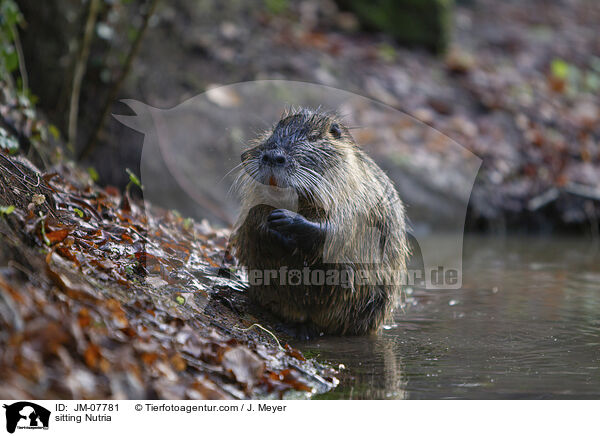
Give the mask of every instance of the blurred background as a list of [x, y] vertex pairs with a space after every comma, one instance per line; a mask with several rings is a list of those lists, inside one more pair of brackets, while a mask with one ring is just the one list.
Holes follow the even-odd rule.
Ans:
[[[372, 2], [349, 0], [158, 1], [154, 0], [2, 0], [3, 64], [13, 83], [47, 120], [54, 135], [69, 145], [62, 153], [80, 161], [100, 184], [123, 186], [130, 180], [124, 168], [139, 171], [143, 135], [119, 123], [111, 113], [132, 114], [119, 100], [128, 97], [165, 110], [215, 86], [262, 79], [286, 79], [326, 85], [368, 97], [400, 110], [435, 129], [483, 159], [467, 212], [466, 229], [499, 233], [568, 231], [597, 237], [600, 193], [600, 97], [600, 4], [594, 0], [528, 1], [456, 0], [379, 0]], [[453, 195], [446, 179], [438, 170], [447, 159], [445, 142], [407, 128], [387, 142], [388, 154], [374, 157], [381, 163], [398, 149], [420, 181], [400, 180], [404, 197], [427, 198], [432, 214], [443, 213], [443, 200], [435, 211], [436, 199]], [[379, 140], [366, 131], [356, 138], [365, 147]], [[205, 216], [216, 223], [226, 224], [223, 215], [207, 209]], [[217, 104], [227, 105], [233, 96], [224, 95]]]
[[[226, 227], [235, 219], [235, 203], [227, 197], [228, 183], [218, 183], [239, 161], [239, 152], [257, 130], [275, 122], [284, 103], [318, 104], [323, 99], [346, 115], [354, 137], [396, 182], [417, 238], [413, 260], [447, 251], [451, 262], [462, 262], [462, 288], [442, 291], [406, 286], [404, 306], [378, 336], [353, 338], [326, 337], [298, 345], [311, 357], [346, 365], [340, 387], [329, 394], [331, 398], [598, 398], [600, 394], [600, 261], [600, 3], [596, 0], [326, 0], [174, 1], [147, 0], [0, 0], [0, 145], [3, 154], [25, 155], [50, 176], [84, 172], [77, 190], [96, 202], [101, 197], [91, 178], [116, 196], [127, 185], [118, 209], [132, 211], [128, 192], [142, 195], [136, 175], [141, 175], [145, 196], [172, 209], [173, 187], [188, 189], [168, 217], [182, 224], [172, 236], [187, 238], [191, 216], [208, 220], [197, 225], [204, 237], [193, 242], [217, 256], [224, 250], [226, 230], [215, 234], [209, 224]], [[22, 310], [41, 345], [4, 346], [18, 358], [5, 353], [4, 372], [25, 368], [28, 382], [19, 374], [12, 385], [34, 397], [51, 397], [46, 388], [66, 397], [142, 396], [183, 397], [142, 357], [147, 376], [138, 389], [123, 395], [103, 378], [78, 375], [92, 372], [71, 372], [70, 359], [48, 384], [32, 369], [48, 366], [45, 353], [20, 359], [70, 337], [58, 333], [91, 323], [88, 312], [77, 312], [78, 303], [54, 310], [52, 288], [17, 282], [22, 295], [34, 295], [37, 306], [22, 300]], [[140, 121], [149, 114], [164, 120], [169, 153], [153, 152]], [[100, 339], [111, 365], [128, 364], [133, 338]], [[0, 217], [11, 215], [18, 230], [25, 229], [19, 209], [31, 211], [22, 193], [4, 189], [0, 193], [15, 199], [16, 206], [0, 205]], [[77, 366], [95, 368], [104, 364], [98, 350], [70, 340]], [[456, 237], [449, 242], [428, 227], [451, 222]], [[155, 291], [149, 282], [136, 294], [129, 288], [119, 294], [144, 301]], [[1, 272], [15, 276], [14, 247], [7, 243], [1, 257], [13, 262]], [[191, 308], [190, 314], [213, 327], [216, 314]], [[91, 221], [121, 235], [115, 216]], [[99, 267], [83, 278], [106, 277], [103, 261]], [[84, 211], [73, 209], [74, 218], [85, 231]], [[178, 337], [160, 326], [159, 340]], [[4, 159], [0, 180], [9, 172], [12, 160]], [[29, 282], [40, 275], [19, 267]], [[31, 263], [33, 271], [47, 270], [45, 262]], [[15, 311], [0, 307], [5, 321]], [[111, 354], [115, 340], [124, 354]], [[276, 86], [268, 92], [260, 92], [264, 83]], [[117, 328], [107, 328], [103, 334], [120, 334]], [[19, 389], [4, 396], [25, 397]], [[3, 333], [4, 344], [18, 343]], [[64, 394], [64, 379], [73, 387]], [[102, 278], [101, 288], [114, 283]]]

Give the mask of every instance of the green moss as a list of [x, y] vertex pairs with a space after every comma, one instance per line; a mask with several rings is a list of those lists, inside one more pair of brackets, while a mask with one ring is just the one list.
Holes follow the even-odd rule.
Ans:
[[336, 0], [341, 8], [354, 12], [365, 29], [385, 32], [395, 38], [398, 42], [403, 44], [423, 46], [439, 53], [447, 48], [450, 36], [451, 22], [452, 0], [374, 0], [370, 2], [365, 2], [361, 0]]
[[289, 5], [287, 0], [264, 0], [265, 5], [268, 11], [273, 14], [277, 15], [281, 14], [287, 10]]

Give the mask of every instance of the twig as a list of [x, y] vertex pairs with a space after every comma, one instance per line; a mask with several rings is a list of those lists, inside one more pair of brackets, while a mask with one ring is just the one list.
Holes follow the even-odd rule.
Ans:
[[19, 35], [16, 27], [14, 24], [10, 26], [11, 33], [13, 34], [13, 38], [15, 49], [17, 53], [20, 75], [21, 76], [22, 92], [25, 92], [26, 89], [28, 89], [28, 76], [25, 64], [25, 60]]
[[278, 346], [278, 347], [281, 351], [285, 351], [285, 348], [283, 348], [274, 333], [269, 330], [261, 325], [257, 323], [253, 323], [250, 327], [246, 328], [242, 328], [235, 326], [233, 327], [238, 330], [245, 332], [250, 330], [254, 328], [258, 328], [262, 330], [268, 334], [274, 339]]
[[528, 209], [531, 211], [535, 211], [559, 198], [560, 192], [557, 188], [553, 187], [543, 193], [529, 200], [528, 205]]
[[[12, 183], [18, 183], [18, 188], [22, 189], [31, 196], [42, 193], [46, 196], [46, 208], [48, 212], [53, 218], [58, 218], [52, 209], [54, 207], [53, 203], [47, 203], [51, 199], [52, 189], [44, 183], [38, 172], [18, 161], [16, 163], [10, 158], [0, 153], [0, 192], [4, 192], [8, 199], [12, 197], [12, 201], [18, 202], [22, 198], [24, 194], [19, 192], [15, 194], [10, 187], [15, 187]], [[24, 169], [32, 173], [31, 175], [24, 173]], [[36, 178], [35, 183], [32, 176], [33, 174]], [[9, 164], [12, 168], [8, 168]]]
[[77, 126], [81, 85], [86, 69], [87, 61], [89, 56], [90, 48], [99, 8], [100, 0], [91, 0], [85, 27], [83, 39], [79, 56], [75, 65], [70, 101], [68, 127], [68, 142], [74, 150], [76, 146]]
[[82, 160], [92, 152], [96, 145], [99, 134], [104, 124], [111, 106], [131, 68], [132, 62], [137, 55], [143, 38], [148, 26], [149, 21], [153, 14], [157, 6], [158, 0], [151, 0], [142, 24], [137, 36], [132, 45], [125, 61], [124, 66], [119, 77], [114, 83], [106, 99], [100, 115], [88, 141], [85, 146], [78, 155], [78, 160]]
[[573, 183], [569, 183], [564, 187], [564, 191], [570, 194], [585, 198], [591, 200], [600, 201], [600, 190], [594, 187]]

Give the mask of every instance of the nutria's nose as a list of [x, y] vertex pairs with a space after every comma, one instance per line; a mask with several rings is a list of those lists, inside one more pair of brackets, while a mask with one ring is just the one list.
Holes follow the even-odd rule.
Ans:
[[286, 158], [282, 153], [275, 150], [268, 150], [263, 154], [262, 159], [263, 163], [272, 166], [283, 166], [286, 162]]

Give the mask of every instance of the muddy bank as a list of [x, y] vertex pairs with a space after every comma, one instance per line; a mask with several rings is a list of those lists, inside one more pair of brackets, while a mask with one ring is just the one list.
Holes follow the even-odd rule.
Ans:
[[205, 222], [197, 223], [169, 211], [144, 210], [125, 193], [113, 188], [102, 189], [93, 184], [87, 174], [68, 164], [57, 165], [52, 172], [40, 173], [25, 159], [0, 154], [0, 324], [0, 373], [2, 398], [125, 399], [129, 398], [204, 399], [305, 397], [332, 389], [337, 383], [334, 370], [304, 356], [265, 329], [273, 329], [266, 316], [245, 301], [243, 281], [227, 271], [232, 259], [226, 253], [227, 230], [214, 230]]

